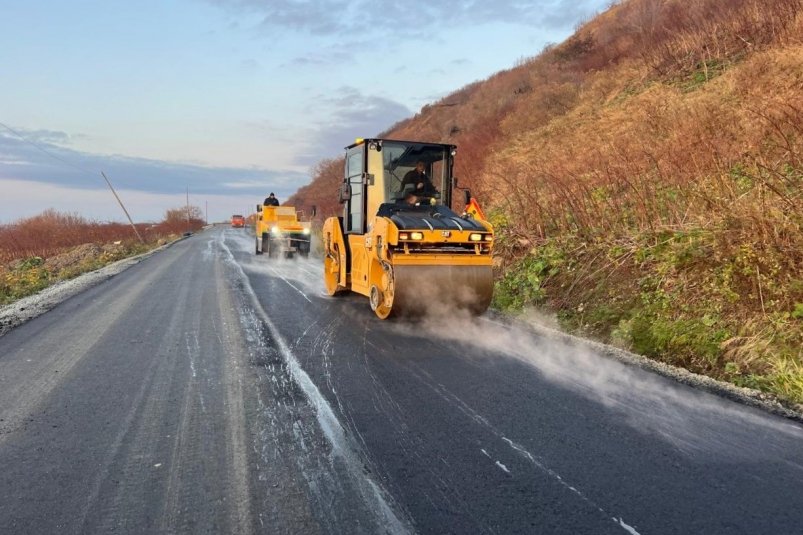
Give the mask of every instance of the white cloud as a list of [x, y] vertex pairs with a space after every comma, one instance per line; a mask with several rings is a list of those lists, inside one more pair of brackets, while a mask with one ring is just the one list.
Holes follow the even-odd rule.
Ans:
[[300, 31], [319, 36], [336, 35], [379, 34], [410, 39], [432, 39], [432, 29], [448, 24], [452, 26], [477, 26], [488, 23], [500, 22], [535, 27], [572, 24], [579, 17], [587, 16], [604, 7], [609, 2], [600, 0], [547, 0], [523, 2], [519, 0], [444, 2], [433, 2], [429, 0], [407, 0], [403, 2], [396, 0], [317, 0], [312, 2], [292, 0], [206, 0], [210, 3], [235, 12], [259, 16], [265, 32], [288, 31]]
[[263, 195], [265, 188], [284, 189], [293, 191], [310, 180], [306, 173], [284, 169], [267, 169], [254, 166], [237, 168], [231, 167], [214, 167], [114, 155], [110, 156], [82, 152], [27, 138], [28, 142], [9, 135], [0, 135], [0, 179], [10, 179], [43, 182], [70, 188], [92, 189], [104, 184], [101, 174], [103, 170], [115, 186], [135, 191], [154, 193], [179, 194], [187, 188], [208, 195], [251, 193], [256, 196]]
[[265, 183], [256, 181], [244, 181], [240, 182], [225, 182], [221, 184], [227, 188], [236, 189], [265, 189]]
[[7, 165], [11, 166], [20, 165], [32, 165], [29, 161], [17, 158], [12, 155], [8, 155], [0, 154], [0, 165]]
[[400, 120], [412, 115], [411, 110], [402, 104], [381, 96], [363, 94], [358, 88], [343, 86], [327, 94], [320, 95], [314, 100], [322, 112], [329, 113], [310, 125], [310, 130], [307, 154], [299, 157], [299, 163], [311, 165], [325, 157], [339, 156], [345, 146], [353, 142], [355, 138], [374, 136]]

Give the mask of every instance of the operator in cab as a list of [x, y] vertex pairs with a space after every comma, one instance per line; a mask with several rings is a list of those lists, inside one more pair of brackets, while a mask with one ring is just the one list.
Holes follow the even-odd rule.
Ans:
[[[421, 198], [428, 197], [432, 197], [438, 192], [431, 180], [426, 174], [425, 169], [425, 163], [422, 161], [418, 161], [414, 169], [406, 173], [402, 181], [400, 194], [404, 194], [405, 203], [416, 204]], [[412, 188], [407, 188], [408, 185], [412, 185]], [[415, 200], [408, 194], [411, 193]]]

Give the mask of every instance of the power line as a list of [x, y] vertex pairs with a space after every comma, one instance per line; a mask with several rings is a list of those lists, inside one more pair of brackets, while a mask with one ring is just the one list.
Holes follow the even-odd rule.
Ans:
[[65, 159], [50, 152], [36, 143], [26, 138], [26, 137], [4, 123], [0, 122], [0, 125], [9, 131], [21, 140], [29, 144], [46, 155], [63, 163], [77, 170], [90, 174], [94, 174], [94, 172], [90, 170], [77, 165]]
[[[20, 139], [25, 142], [33, 146], [45, 154], [75, 169], [91, 175], [95, 173], [82, 167], [76, 165], [46, 150], [42, 147], [27, 138], [4, 123], [0, 122], [0, 126], [5, 128]], [[141, 243], [145, 242], [139, 233], [128, 211], [114, 189], [110, 181], [102, 170], [100, 173], [122, 209], [130, 223], [137, 237]]]

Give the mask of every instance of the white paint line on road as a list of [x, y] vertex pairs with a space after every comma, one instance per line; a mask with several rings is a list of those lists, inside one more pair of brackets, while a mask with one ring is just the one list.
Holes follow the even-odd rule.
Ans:
[[371, 479], [363, 473], [363, 464], [358, 455], [350, 446], [343, 428], [331, 407], [312, 380], [302, 367], [287, 343], [260, 303], [245, 272], [223, 240], [219, 244], [227, 256], [226, 260], [235, 267], [241, 278], [244, 288], [251, 298], [255, 311], [268, 329], [282, 356], [294, 381], [299, 386], [315, 409], [316, 416], [321, 429], [332, 446], [333, 453], [342, 457], [355, 480], [366, 483], [371, 492], [363, 497], [371, 500], [375, 506], [370, 508], [388, 525], [389, 531], [393, 533], [407, 533], [412, 530], [397, 517], [385, 498], [386, 493]]
[[620, 526], [633, 535], [641, 535], [631, 526], [630, 526], [624, 522], [621, 518], [614, 518], [613, 520], [619, 524]]
[[485, 449], [481, 449], [480, 451], [487, 457], [493, 461], [494, 461], [496, 466], [505, 472], [509, 474], [511, 474], [510, 470], [504, 464], [499, 461], [494, 459], [489, 455]]
[[[603, 509], [573, 486], [569, 484], [557, 473], [538, 460], [524, 448], [506, 437], [484, 417], [478, 413], [461, 399], [450, 391], [443, 385], [430, 383], [429, 386], [443, 398], [448, 402], [454, 403], [461, 411], [477, 423], [486, 427], [495, 435], [500, 438], [519, 454], [523, 456], [531, 463], [538, 468], [544, 473], [558, 481], [563, 487], [572, 492], [588, 504], [607, 517], [609, 514]], [[493, 461], [502, 469], [508, 473], [511, 473], [506, 466], [492, 458], [485, 449], [479, 450], [487, 457]]]
[[[520, 445], [505, 437], [501, 437], [509, 446], [529, 461], [535, 466], [556, 480], [564, 487], [578, 496], [584, 501], [604, 514], [608, 516], [607, 512], [593, 501], [587, 497], [581, 492], [569, 484], [557, 473], [553, 470], [549, 468], [539, 461], [528, 451]], [[640, 535], [634, 528], [628, 525], [621, 518], [612, 517], [615, 522], [633, 535]]]
[[271, 271], [279, 278], [282, 280], [292, 288], [296, 290], [305, 299], [309, 302], [312, 303], [308, 296], [301, 290], [290, 282], [284, 277], [280, 274], [278, 272], [276, 269], [271, 267]]

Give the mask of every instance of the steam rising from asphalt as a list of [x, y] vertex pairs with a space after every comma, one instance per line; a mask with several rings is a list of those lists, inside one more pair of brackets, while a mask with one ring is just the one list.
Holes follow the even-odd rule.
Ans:
[[[603, 405], [621, 416], [627, 423], [642, 431], [657, 434], [687, 453], [709, 452], [742, 460], [777, 459], [785, 451], [779, 447], [777, 452], [770, 437], [772, 433], [781, 433], [803, 440], [803, 428], [797, 425], [676, 382], [672, 380], [604, 355], [590, 344], [556, 332], [543, 322], [555, 324], [554, 320], [541, 316], [539, 325], [505, 324], [487, 317], [473, 318], [467, 312], [451, 310], [447, 315], [440, 311], [435, 315], [429, 315], [414, 331], [420, 334], [422, 326], [430, 336], [482, 349], [489, 358], [515, 358], [532, 366], [546, 379]], [[768, 435], [758, 444], [756, 434]]]
[[[768, 436], [779, 432], [803, 440], [803, 430], [800, 426], [701, 391], [605, 355], [599, 347], [558, 333], [556, 319], [533, 311], [522, 317], [522, 321], [508, 324], [496, 321], [487, 316], [476, 318], [469, 311], [456, 309], [453, 303], [441, 299], [448, 281], [417, 280], [415, 291], [424, 305], [425, 313], [418, 321], [394, 320], [388, 326], [408, 336], [424, 336], [471, 348], [470, 355], [484, 354], [486, 358], [514, 358], [531, 366], [544, 378], [606, 407], [636, 429], [660, 436], [686, 453], [707, 452], [743, 460], [775, 458], [783, 452], [780, 446], [775, 450], [772, 440], [764, 439], [758, 444], [756, 434]], [[324, 296], [320, 259], [271, 259], [269, 263], [257, 262], [244, 267], [249, 270], [277, 275], [311, 298]], [[620, 351], [625, 361], [639, 358]], [[252, 245], [250, 240], [241, 246], [247, 251]], [[470, 289], [456, 289], [470, 294]], [[616, 351], [606, 347], [605, 353]]]
[[[535, 368], [545, 379], [601, 404], [617, 414], [627, 423], [639, 430], [660, 436], [686, 453], [705, 452], [746, 460], [779, 457], [784, 450], [773, 451], [773, 441], [768, 438], [757, 444], [756, 434], [784, 433], [803, 440], [803, 428], [797, 425], [691, 387], [625, 362], [636, 362], [640, 357], [609, 347], [568, 336], [557, 331], [557, 320], [531, 310], [517, 322], [499, 322], [486, 315], [477, 319], [467, 310], [455, 309], [453, 301], [439, 298], [454, 289], [445, 287], [450, 281], [421, 281], [417, 290], [427, 304], [425, 316], [413, 326], [399, 323], [399, 329], [412, 336], [420, 336], [423, 332], [428, 336], [471, 347], [467, 355], [477, 355], [477, 347], [489, 358], [514, 358]], [[677, 375], [686, 372], [674, 370]]]
[[[260, 257], [254, 256], [254, 261], [241, 263], [244, 269], [252, 273], [263, 274], [281, 278], [309, 300], [316, 296], [325, 295], [322, 279], [322, 267], [320, 259], [312, 257], [306, 258], [296, 255], [292, 258], [286, 258], [282, 256], [268, 258], [266, 254]], [[237, 245], [237, 249], [246, 251], [253, 256], [254, 239], [251, 234], [237, 233], [227, 235], [226, 239], [233, 239]], [[313, 243], [313, 251], [317, 245]]]

